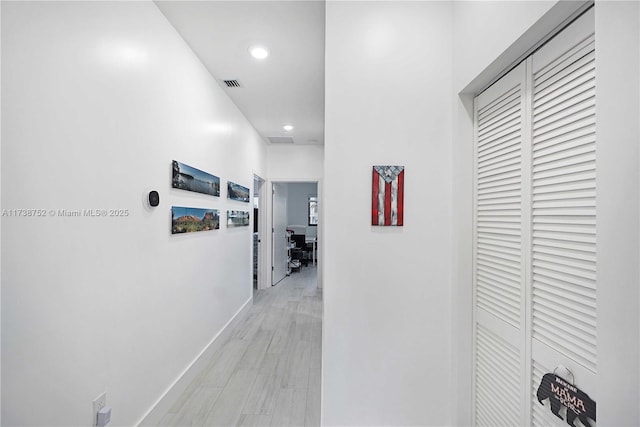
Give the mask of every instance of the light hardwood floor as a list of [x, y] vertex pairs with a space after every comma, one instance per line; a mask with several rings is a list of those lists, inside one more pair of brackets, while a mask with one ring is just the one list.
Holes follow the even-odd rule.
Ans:
[[322, 325], [322, 291], [316, 287], [317, 280], [316, 267], [308, 266], [301, 269], [268, 290], [258, 291], [254, 294], [254, 303], [245, 319], [235, 327], [226, 343], [215, 353], [208, 365], [190, 385], [161, 421], [160, 426], [166, 427], [199, 426], [320, 426], [321, 329]]

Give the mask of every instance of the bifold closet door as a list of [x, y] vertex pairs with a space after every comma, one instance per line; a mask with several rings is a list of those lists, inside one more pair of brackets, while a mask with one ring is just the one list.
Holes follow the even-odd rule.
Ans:
[[567, 367], [573, 374], [576, 385], [596, 400], [596, 367], [597, 363], [596, 326], [596, 110], [594, 12], [592, 8], [532, 56], [532, 64], [532, 245], [531, 306], [532, 414], [531, 425], [566, 425], [536, 401], [535, 391], [542, 375], [560, 365]]
[[487, 426], [544, 425], [565, 426], [565, 422], [551, 413], [548, 401], [542, 406], [536, 399], [537, 388], [543, 375], [562, 365], [570, 370], [574, 378], [567, 378], [596, 400], [596, 172], [594, 12], [592, 8], [475, 99], [474, 244], [474, 424]]
[[475, 366], [474, 384], [476, 424], [482, 426], [512, 426], [522, 424], [521, 408], [525, 394], [522, 372], [525, 318], [524, 301], [524, 257], [526, 250], [523, 234], [526, 218], [523, 214], [523, 193], [526, 183], [523, 179], [523, 145], [526, 110], [526, 68], [524, 62], [476, 98], [475, 103], [475, 187], [474, 292], [475, 308], [474, 312]]

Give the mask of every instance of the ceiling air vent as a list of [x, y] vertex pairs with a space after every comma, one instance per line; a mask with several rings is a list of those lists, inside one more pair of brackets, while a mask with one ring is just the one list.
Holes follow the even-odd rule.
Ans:
[[234, 88], [238, 88], [242, 87], [238, 80], [234, 80], [236, 79], [232, 80], [223, 80], [223, 81], [227, 87]]
[[293, 138], [291, 137], [268, 137], [269, 141], [274, 144], [293, 144], [294, 142]]

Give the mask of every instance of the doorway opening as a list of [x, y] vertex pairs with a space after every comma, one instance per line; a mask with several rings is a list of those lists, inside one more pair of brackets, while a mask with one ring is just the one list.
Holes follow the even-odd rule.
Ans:
[[318, 252], [320, 234], [318, 230], [321, 220], [319, 207], [320, 201], [317, 181], [310, 181], [306, 182], [272, 182], [272, 285], [275, 285], [287, 277], [302, 272], [308, 273], [312, 271], [317, 278]]

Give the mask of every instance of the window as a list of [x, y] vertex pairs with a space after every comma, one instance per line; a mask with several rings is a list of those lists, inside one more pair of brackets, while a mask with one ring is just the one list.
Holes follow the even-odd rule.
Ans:
[[308, 226], [318, 226], [318, 212], [317, 195], [310, 195], [308, 198]]

